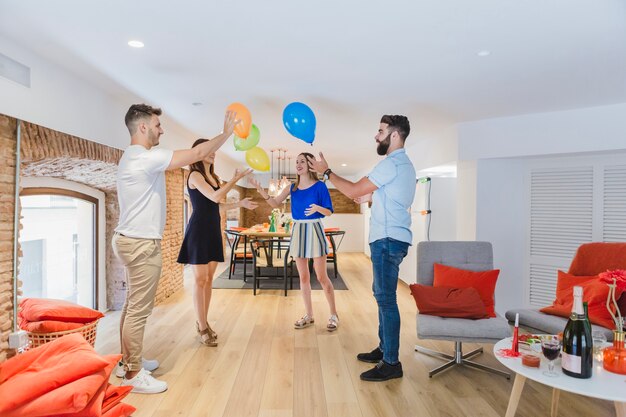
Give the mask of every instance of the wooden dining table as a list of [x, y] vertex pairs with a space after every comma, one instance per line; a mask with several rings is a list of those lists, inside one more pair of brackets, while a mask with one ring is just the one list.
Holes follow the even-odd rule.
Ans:
[[[270, 232], [268, 227], [261, 225], [256, 225], [238, 232], [244, 239], [244, 280], [247, 276], [247, 252], [249, 239], [260, 238], [273, 238], [282, 239], [291, 237], [291, 228], [288, 232], [282, 227], [277, 228], [276, 231]], [[332, 240], [334, 235], [346, 233], [335, 228], [331, 229], [325, 230], [325, 234]]]
[[291, 230], [287, 231], [281, 227], [277, 228], [276, 231], [270, 232], [268, 227], [264, 227], [263, 225], [256, 225], [240, 232], [244, 239], [244, 281], [247, 276], [247, 255], [248, 239], [255, 238], [276, 238], [280, 239], [287, 238], [291, 237]]

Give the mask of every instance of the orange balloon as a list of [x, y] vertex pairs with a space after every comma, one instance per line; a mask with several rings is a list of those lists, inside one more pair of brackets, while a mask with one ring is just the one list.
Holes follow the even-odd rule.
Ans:
[[248, 137], [252, 121], [251, 115], [249, 110], [243, 104], [239, 103], [232, 103], [227, 107], [227, 111], [231, 111], [236, 113], [235, 118], [240, 121], [235, 125], [234, 130], [235, 134], [239, 137], [244, 139]]

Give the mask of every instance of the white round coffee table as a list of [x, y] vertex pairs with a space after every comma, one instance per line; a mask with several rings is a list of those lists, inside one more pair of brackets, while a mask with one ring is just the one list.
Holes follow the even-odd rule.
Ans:
[[559, 391], [561, 390], [599, 399], [614, 401], [617, 417], [626, 417], [626, 375], [621, 375], [609, 372], [603, 369], [602, 364], [594, 361], [593, 377], [586, 379], [579, 379], [567, 376], [561, 372], [560, 360], [556, 360], [555, 371], [560, 374], [555, 377], [550, 377], [543, 374], [548, 364], [547, 360], [540, 354], [541, 358], [540, 368], [534, 368], [523, 366], [521, 362], [521, 357], [511, 358], [502, 357], [497, 353], [501, 349], [511, 349], [512, 338], [505, 338], [494, 345], [494, 354], [498, 361], [517, 374], [516, 375], [505, 417], [514, 417], [525, 381], [529, 379], [554, 388], [552, 400], [551, 416], [556, 416], [558, 403]]

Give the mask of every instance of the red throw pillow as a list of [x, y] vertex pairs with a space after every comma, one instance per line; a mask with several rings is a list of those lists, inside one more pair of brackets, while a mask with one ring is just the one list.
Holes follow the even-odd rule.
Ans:
[[[114, 357], [103, 357], [97, 354], [91, 345], [85, 340], [81, 334], [73, 333], [56, 339], [24, 353], [13, 357], [0, 364], [0, 415], [4, 416], [9, 411], [31, 402], [49, 392], [54, 391], [61, 387], [102, 370], [113, 363]], [[105, 375], [103, 381], [107, 380]]]
[[415, 301], [420, 314], [432, 315], [442, 317], [473, 319], [480, 319], [487, 318], [488, 316], [485, 306], [477, 290], [473, 288], [463, 288], [441, 287], [426, 286], [418, 284], [411, 284], [410, 289]]
[[488, 317], [496, 317], [494, 295], [496, 283], [500, 270], [474, 271], [460, 269], [440, 264], [434, 263], [434, 277], [433, 286], [436, 287], [472, 288], [476, 289], [485, 306]]
[[117, 403], [114, 407], [107, 411], [102, 414], [102, 417], [128, 417], [132, 415], [136, 410], [136, 408], [128, 404], [124, 403]]
[[69, 302], [62, 300], [34, 298], [25, 298], [20, 303], [20, 316], [24, 319], [30, 322], [34, 322], [48, 320], [78, 323], [89, 323], [104, 316], [101, 312]]
[[20, 317], [18, 317], [20, 330], [21, 329], [31, 333], [53, 333], [65, 331], [73, 330], [77, 329], [86, 325], [85, 323], [79, 323], [65, 322], [49, 320], [33, 322], [28, 321]]
[[[552, 305], [539, 310], [544, 313], [564, 317], [569, 317], [571, 313], [573, 304], [573, 286], [579, 286], [583, 287], [583, 301], [588, 302], [588, 311], [590, 322], [610, 329], [614, 329], [615, 325], [611, 316], [606, 307], [606, 301], [609, 290], [609, 286], [601, 282], [597, 276], [575, 276], [559, 270], [557, 279], [556, 298]], [[622, 294], [622, 290], [616, 289], [616, 300], [620, 298]]]

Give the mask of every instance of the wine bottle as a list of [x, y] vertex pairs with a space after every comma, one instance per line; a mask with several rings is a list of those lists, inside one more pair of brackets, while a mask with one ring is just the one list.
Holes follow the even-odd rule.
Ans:
[[591, 327], [584, 311], [582, 299], [583, 297], [583, 288], [579, 286], [575, 286], [573, 290], [574, 297], [572, 312], [564, 330], [563, 336], [562, 359], [562, 368], [564, 373], [569, 376], [586, 379], [591, 377], [593, 368], [592, 343]]

